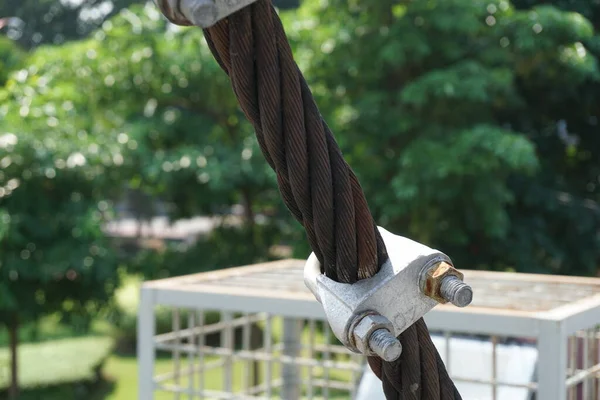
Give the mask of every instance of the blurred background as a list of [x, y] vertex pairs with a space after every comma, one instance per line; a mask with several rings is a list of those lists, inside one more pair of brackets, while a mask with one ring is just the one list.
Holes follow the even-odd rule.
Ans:
[[[176, 27], [166, 22], [155, 5], [139, 0], [3, 0], [0, 4], [0, 398], [57, 400], [77, 399], [133, 400], [137, 395], [135, 346], [138, 288], [142, 281], [290, 257], [306, 258], [310, 251], [301, 226], [293, 220], [280, 199], [275, 177], [260, 153], [253, 130], [239, 109], [228, 80], [214, 60], [199, 29]], [[596, 276], [600, 266], [600, 0], [376, 0], [282, 0], [276, 1], [297, 60], [350, 165], [359, 177], [378, 225], [445, 251], [459, 268]], [[167, 329], [171, 318], [167, 313], [158, 317], [158, 330]]]

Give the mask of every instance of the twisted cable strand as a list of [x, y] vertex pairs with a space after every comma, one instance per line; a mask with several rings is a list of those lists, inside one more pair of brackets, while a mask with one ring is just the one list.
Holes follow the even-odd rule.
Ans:
[[[372, 217], [358, 179], [345, 161], [332, 133], [320, 114], [307, 83], [295, 62], [281, 22], [269, 0], [259, 0], [252, 5], [241, 10], [204, 31], [207, 42], [218, 63], [229, 76], [243, 112], [254, 127], [260, 148], [268, 163], [276, 172], [279, 189], [286, 205], [292, 214], [305, 228], [309, 242], [321, 264], [323, 273], [333, 280], [350, 284], [375, 275], [388, 257], [382, 238]], [[380, 379], [387, 399], [410, 400], [457, 400], [461, 398], [447, 373], [430, 337], [424, 321], [421, 319], [399, 336], [404, 351], [397, 361], [389, 363], [375, 357], [368, 357], [369, 365]]]

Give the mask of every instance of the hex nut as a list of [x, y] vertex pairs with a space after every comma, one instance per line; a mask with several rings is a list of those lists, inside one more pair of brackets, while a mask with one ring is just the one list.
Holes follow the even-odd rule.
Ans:
[[422, 280], [422, 291], [424, 294], [442, 304], [449, 303], [441, 294], [441, 285], [444, 278], [448, 276], [455, 276], [462, 281], [464, 280], [464, 276], [462, 273], [446, 262], [441, 262], [425, 271]]
[[369, 342], [372, 333], [379, 329], [385, 329], [394, 334], [394, 328], [392, 323], [387, 318], [375, 313], [367, 313], [365, 316], [356, 318], [353, 324], [353, 328], [351, 327], [350, 341], [360, 353], [368, 356], [377, 355], [370, 349]]

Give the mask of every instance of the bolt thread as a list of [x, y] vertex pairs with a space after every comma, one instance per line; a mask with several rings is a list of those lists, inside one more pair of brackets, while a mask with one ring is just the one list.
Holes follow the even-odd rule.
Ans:
[[369, 339], [369, 346], [372, 351], [385, 361], [390, 362], [397, 360], [400, 356], [402, 351], [402, 347], [398, 339], [391, 334], [387, 329], [378, 329], [372, 333]]
[[471, 303], [473, 295], [472, 288], [455, 276], [447, 276], [442, 281], [440, 288], [440, 293], [442, 297], [453, 304], [458, 307], [465, 307]]

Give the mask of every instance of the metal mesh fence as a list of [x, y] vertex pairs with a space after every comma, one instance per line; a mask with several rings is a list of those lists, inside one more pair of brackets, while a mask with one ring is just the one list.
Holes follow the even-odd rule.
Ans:
[[[383, 400], [381, 384], [371, 378], [364, 357], [351, 353], [341, 345], [330, 331], [322, 309], [302, 283], [302, 260], [288, 260], [149, 282], [142, 289], [138, 328], [138, 344], [140, 400], [187, 399], [334, 399]], [[469, 271], [465, 274], [477, 294], [472, 305], [464, 310], [440, 305], [425, 316], [434, 342], [464, 399], [475, 400], [600, 400], [600, 279]], [[166, 333], [157, 334], [157, 318], [166, 306], [171, 308], [172, 324]]]
[[172, 393], [174, 399], [274, 399], [317, 398], [342, 399], [355, 398], [358, 383], [366, 362], [360, 355], [352, 354], [336, 342], [327, 324], [311, 319], [285, 318], [264, 313], [248, 314], [198, 310], [183, 310], [175, 308], [173, 312], [173, 331], [154, 337], [158, 360], [167, 357], [171, 359], [169, 371], [155, 371], [155, 387], [157, 391]]

